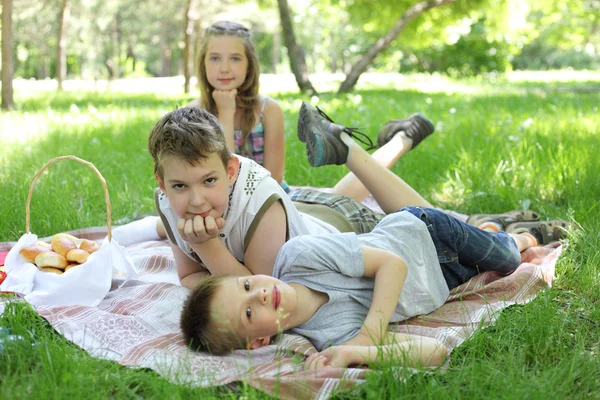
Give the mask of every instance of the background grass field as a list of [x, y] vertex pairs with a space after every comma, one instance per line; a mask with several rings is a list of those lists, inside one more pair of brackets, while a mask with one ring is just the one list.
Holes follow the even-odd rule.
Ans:
[[[403, 118], [418, 110], [436, 122], [436, 133], [399, 161], [393, 170], [436, 205], [465, 213], [500, 212], [517, 208], [532, 208], [547, 218], [566, 218], [582, 227], [569, 238], [567, 249], [558, 264], [555, 285], [530, 304], [508, 308], [495, 326], [479, 332], [452, 353], [449, 368], [444, 374], [416, 374], [404, 380], [398, 368], [384, 367], [356, 392], [337, 394], [341, 398], [386, 398], [404, 396], [411, 398], [600, 398], [600, 251], [597, 246], [600, 236], [600, 160], [598, 150], [600, 143], [600, 93], [588, 89], [599, 85], [597, 77], [575, 80], [558, 79], [548, 83], [532, 79], [451, 81], [430, 77], [417, 77], [391, 89], [371, 84], [347, 96], [328, 93], [312, 98], [287, 93], [271, 93], [284, 108], [287, 145], [286, 180], [293, 185], [331, 186], [347, 172], [343, 167], [310, 168], [303, 145], [295, 136], [298, 110], [302, 100], [312, 101], [340, 123], [359, 127], [374, 139], [381, 125], [390, 118]], [[25, 199], [32, 176], [46, 162], [55, 156], [72, 154], [94, 163], [108, 182], [115, 224], [124, 223], [153, 210], [152, 192], [155, 186], [151, 160], [146, 148], [147, 133], [161, 115], [192, 99], [172, 92], [148, 93], [72, 91], [59, 95], [49, 91], [16, 91], [19, 111], [0, 115], [0, 241], [16, 241], [25, 231]], [[172, 385], [151, 371], [127, 369], [110, 362], [94, 359], [55, 333], [46, 323], [27, 307], [11, 305], [0, 319], [0, 323], [25, 339], [8, 345], [0, 355], [0, 398], [177, 398], [222, 396], [260, 398], [266, 395], [241, 385], [233, 393], [222, 389], [195, 389]], [[89, 169], [71, 161], [53, 164], [38, 181], [31, 206], [32, 232], [43, 236], [74, 228], [106, 224], [106, 210], [99, 181]]]

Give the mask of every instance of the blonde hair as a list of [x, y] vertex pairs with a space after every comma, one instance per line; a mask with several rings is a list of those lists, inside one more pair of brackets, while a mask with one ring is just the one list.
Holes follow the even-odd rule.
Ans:
[[243, 156], [246, 149], [246, 145], [250, 132], [255, 124], [255, 111], [258, 104], [260, 68], [257, 51], [252, 39], [252, 34], [247, 28], [238, 23], [230, 21], [220, 21], [210, 26], [205, 30], [205, 34], [200, 49], [198, 57], [198, 79], [201, 95], [200, 101], [201, 107], [209, 111], [214, 115], [218, 115], [218, 110], [212, 95], [214, 88], [208, 81], [205, 62], [209, 42], [211, 38], [221, 36], [228, 36], [240, 39], [243, 44], [248, 62], [247, 72], [245, 80], [237, 90], [236, 105], [242, 110], [241, 129], [243, 133], [241, 147]]
[[154, 171], [159, 177], [164, 178], [164, 172], [162, 166], [165, 159], [170, 156], [174, 156], [184, 160], [193, 165], [215, 153], [218, 154], [225, 168], [227, 168], [232, 155], [226, 144], [222, 128], [216, 117], [207, 111], [196, 108], [184, 107], [171, 112], [162, 117], [153, 128], [148, 138], [148, 149], [154, 162]]
[[195, 288], [189, 296], [185, 303], [182, 311], [180, 325], [182, 332], [187, 344], [194, 350], [199, 350], [208, 351], [213, 354], [220, 355], [229, 352], [234, 349], [238, 349], [245, 348], [245, 338], [241, 338], [229, 329], [224, 329], [218, 326], [213, 315], [211, 313], [211, 307], [218, 288], [221, 287], [225, 279], [232, 278], [224, 275], [213, 275], [203, 279]]

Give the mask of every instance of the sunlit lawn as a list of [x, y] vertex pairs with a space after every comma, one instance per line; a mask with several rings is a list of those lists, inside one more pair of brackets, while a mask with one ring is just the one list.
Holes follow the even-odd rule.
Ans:
[[[569, 218], [583, 228], [571, 236], [564, 256], [558, 263], [556, 285], [528, 305], [509, 308], [495, 326], [480, 332], [453, 352], [447, 372], [436, 374], [417, 374], [404, 381], [390, 368], [372, 376], [361, 388], [359, 397], [382, 398], [404, 395], [416, 398], [567, 398], [600, 397], [600, 324], [600, 251], [596, 249], [600, 236], [600, 179], [598, 91], [588, 91], [600, 87], [598, 75], [559, 77], [552, 81], [510, 79], [452, 81], [440, 77], [409, 76], [390, 84], [386, 76], [379, 80], [392, 89], [380, 88], [375, 79], [348, 96], [329, 93], [310, 99], [297, 94], [274, 94], [285, 111], [287, 147], [286, 181], [296, 185], [331, 186], [346, 172], [343, 167], [309, 168], [302, 145], [295, 136], [295, 124], [301, 100], [310, 100], [342, 124], [360, 127], [375, 139], [379, 127], [389, 118], [403, 118], [418, 110], [436, 122], [436, 133], [399, 161], [393, 170], [438, 206], [466, 213], [499, 212], [517, 208], [532, 208], [548, 218]], [[159, 94], [74, 91], [64, 93], [17, 91], [18, 111], [0, 114], [0, 241], [16, 241], [25, 231], [25, 200], [32, 176], [47, 161], [59, 155], [74, 154], [93, 163], [108, 181], [114, 220], [121, 224], [153, 210], [152, 192], [155, 184], [145, 142], [150, 129], [162, 114], [192, 99], [173, 89]], [[223, 388], [216, 391], [176, 387], [149, 371], [127, 369], [106, 361], [94, 360], [49, 329], [42, 320], [20, 308], [15, 315], [0, 316], [0, 324], [27, 338], [25, 342], [0, 355], [0, 398], [67, 397], [86, 398], [186, 397], [225, 394]], [[106, 223], [106, 211], [99, 183], [91, 171], [71, 161], [53, 165], [38, 181], [31, 206], [32, 231], [40, 235]], [[261, 393], [243, 387], [231, 396], [262, 397]]]

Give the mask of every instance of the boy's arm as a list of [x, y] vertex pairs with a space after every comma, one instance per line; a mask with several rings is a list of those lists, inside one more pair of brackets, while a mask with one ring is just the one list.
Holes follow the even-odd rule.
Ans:
[[344, 368], [350, 365], [368, 365], [378, 362], [384, 362], [389, 361], [393, 362], [402, 361], [404, 366], [413, 367], [423, 367], [438, 366], [443, 363], [447, 355], [447, 349], [444, 344], [436, 339], [422, 336], [401, 334], [388, 331], [385, 344], [380, 346], [364, 346], [354, 345], [350, 346], [344, 345], [331, 347], [319, 353], [311, 355], [305, 362], [305, 369], [320, 368], [327, 366]]
[[270, 171], [272, 177], [280, 184], [283, 179], [285, 164], [285, 146], [284, 123], [283, 113], [280, 106], [276, 101], [269, 99], [266, 104], [263, 116], [264, 138], [264, 160], [263, 167]]
[[381, 344], [385, 334], [392, 315], [397, 305], [407, 274], [407, 268], [403, 259], [390, 251], [365, 246], [361, 246], [364, 262], [364, 276], [374, 279], [373, 299], [368, 313], [358, 335], [352, 339], [344, 343], [344, 345], [354, 345], [367, 346]]
[[190, 258], [176, 245], [170, 242], [171, 247], [174, 255], [177, 272], [182, 286], [192, 289], [204, 278], [210, 274], [210, 272], [200, 264]]
[[284, 209], [280, 202], [275, 202], [265, 213], [258, 225], [254, 234], [246, 250], [243, 265], [237, 260], [219, 238], [212, 239], [202, 243], [189, 243], [200, 257], [209, 271], [213, 274], [221, 274], [241, 276], [256, 274], [272, 275], [276, 257], [286, 239], [287, 221]]

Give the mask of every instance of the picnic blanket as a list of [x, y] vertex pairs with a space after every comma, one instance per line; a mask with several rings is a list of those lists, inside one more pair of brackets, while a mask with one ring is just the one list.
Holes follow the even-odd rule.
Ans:
[[[304, 398], [310, 399], [325, 398], [334, 391], [355, 387], [365, 379], [368, 368], [326, 368], [314, 371], [303, 371], [301, 365], [292, 358], [294, 354], [310, 355], [317, 350], [305, 338], [295, 335], [285, 334], [278, 343], [252, 351], [239, 350], [228, 356], [213, 356], [206, 353], [194, 353], [188, 349], [179, 331], [179, 311], [189, 291], [179, 285], [171, 250], [166, 241], [151, 241], [126, 247], [139, 275], [119, 287], [122, 282], [116, 277], [106, 298], [96, 307], [71, 306], [51, 307], [38, 307], [37, 312], [51, 324], [58, 332], [93, 356], [115, 361], [125, 366], [151, 369], [174, 383], [198, 386], [225, 385], [244, 380], [248, 384], [273, 396], [289, 399]], [[477, 329], [493, 323], [501, 310], [513, 304], [529, 302], [542, 289], [551, 285], [556, 262], [562, 251], [561, 247], [548, 250], [544, 257], [524, 263], [509, 277], [487, 271], [452, 291], [451, 296], [442, 307], [429, 315], [419, 316], [390, 327], [395, 331], [434, 337], [443, 341], [450, 350], [459, 345]], [[99, 240], [106, 236], [106, 228], [87, 228], [68, 232], [78, 237]], [[14, 243], [0, 243], [0, 252], [9, 250]]]

